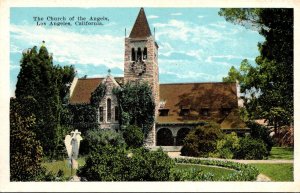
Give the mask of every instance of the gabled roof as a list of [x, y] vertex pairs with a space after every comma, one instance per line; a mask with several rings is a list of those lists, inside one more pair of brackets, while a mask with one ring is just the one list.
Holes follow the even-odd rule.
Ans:
[[[113, 87], [120, 87], [120, 83], [117, 82], [113, 76], [109, 75], [107, 77], [103, 79], [102, 83], [105, 84], [107, 84], [107, 82], [111, 82]], [[122, 80], [123, 82], [123, 79]]]
[[151, 32], [146, 16], [143, 8], [141, 8], [134, 25], [129, 36], [131, 38], [145, 38], [151, 36]]
[[[90, 100], [91, 94], [100, 84], [105, 79], [103, 78], [79, 78], [75, 87], [72, 95], [70, 99], [70, 104], [77, 104], [90, 103]], [[114, 77], [114, 78], [118, 84], [123, 84], [123, 77]]]

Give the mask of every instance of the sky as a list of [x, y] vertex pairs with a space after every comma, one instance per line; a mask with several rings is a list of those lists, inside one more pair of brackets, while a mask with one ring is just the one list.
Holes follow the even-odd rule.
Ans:
[[[43, 40], [49, 52], [53, 54], [54, 64], [63, 66], [68, 65], [74, 65], [78, 77], [82, 77], [86, 74], [88, 78], [106, 76], [110, 68], [111, 74], [116, 77], [123, 76], [124, 56], [124, 48], [125, 28], [127, 37], [132, 28], [140, 8], [37, 8], [19, 7], [10, 9], [10, 95], [13, 97], [18, 74], [20, 70], [20, 62], [23, 50], [36, 46], [40, 47]], [[238, 68], [243, 59], [248, 59], [251, 64], [255, 66], [255, 59], [259, 54], [257, 44], [265, 39], [257, 32], [225, 21], [224, 17], [218, 15], [219, 8], [148, 8], [144, 8], [153, 36], [155, 31], [155, 39], [159, 46], [158, 62], [159, 66], [159, 83], [210, 82], [222, 82], [222, 77], [226, 76], [231, 66]], [[108, 18], [100, 22], [104, 25], [76, 26], [73, 21], [71, 26], [49, 26], [50, 22], [46, 17], [65, 17], [67, 21], [71, 17], [79, 18], [79, 16], [88, 18], [93, 17]], [[40, 23], [46, 22], [46, 26], [38, 25], [34, 17], [45, 18]]]

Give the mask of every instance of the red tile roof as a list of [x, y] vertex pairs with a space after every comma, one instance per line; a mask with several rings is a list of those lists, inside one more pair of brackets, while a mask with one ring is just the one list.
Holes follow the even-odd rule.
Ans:
[[148, 22], [143, 8], [141, 8], [139, 13], [136, 19], [135, 23], [129, 36], [131, 38], [143, 38], [151, 36], [151, 30], [150, 30]]

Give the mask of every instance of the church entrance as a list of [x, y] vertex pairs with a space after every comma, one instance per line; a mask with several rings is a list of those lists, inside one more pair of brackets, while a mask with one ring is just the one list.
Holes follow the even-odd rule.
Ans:
[[171, 146], [175, 145], [172, 143], [174, 142], [171, 130], [167, 128], [161, 128], [163, 129], [159, 129], [157, 133], [157, 146]]

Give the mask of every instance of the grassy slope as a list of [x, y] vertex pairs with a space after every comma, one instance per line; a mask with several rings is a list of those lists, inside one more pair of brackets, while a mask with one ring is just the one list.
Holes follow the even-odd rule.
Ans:
[[[266, 175], [271, 178], [272, 181], [293, 181], [293, 164], [289, 163], [291, 164], [249, 164], [258, 168], [260, 172], [261, 173]], [[293, 148], [279, 147], [273, 147], [270, 153], [269, 160], [293, 160], [294, 156], [294, 153]]]
[[285, 163], [287, 164], [249, 164], [256, 167], [260, 172], [261, 173], [271, 178], [272, 181], [293, 181], [293, 164], [289, 163]]
[[[66, 177], [70, 177], [71, 175], [71, 169], [69, 165], [67, 160], [58, 160], [60, 161], [46, 162], [42, 164], [48, 171], [50, 171], [55, 174], [60, 170], [62, 170], [64, 172], [64, 176]], [[85, 163], [85, 162], [84, 158], [80, 158], [76, 161], [78, 161], [79, 166], [83, 166]], [[74, 175], [76, 170], [73, 170], [72, 173]]]
[[293, 148], [277, 147], [273, 147], [270, 153], [269, 159], [272, 160], [277, 159], [292, 160], [294, 156], [294, 153]]

